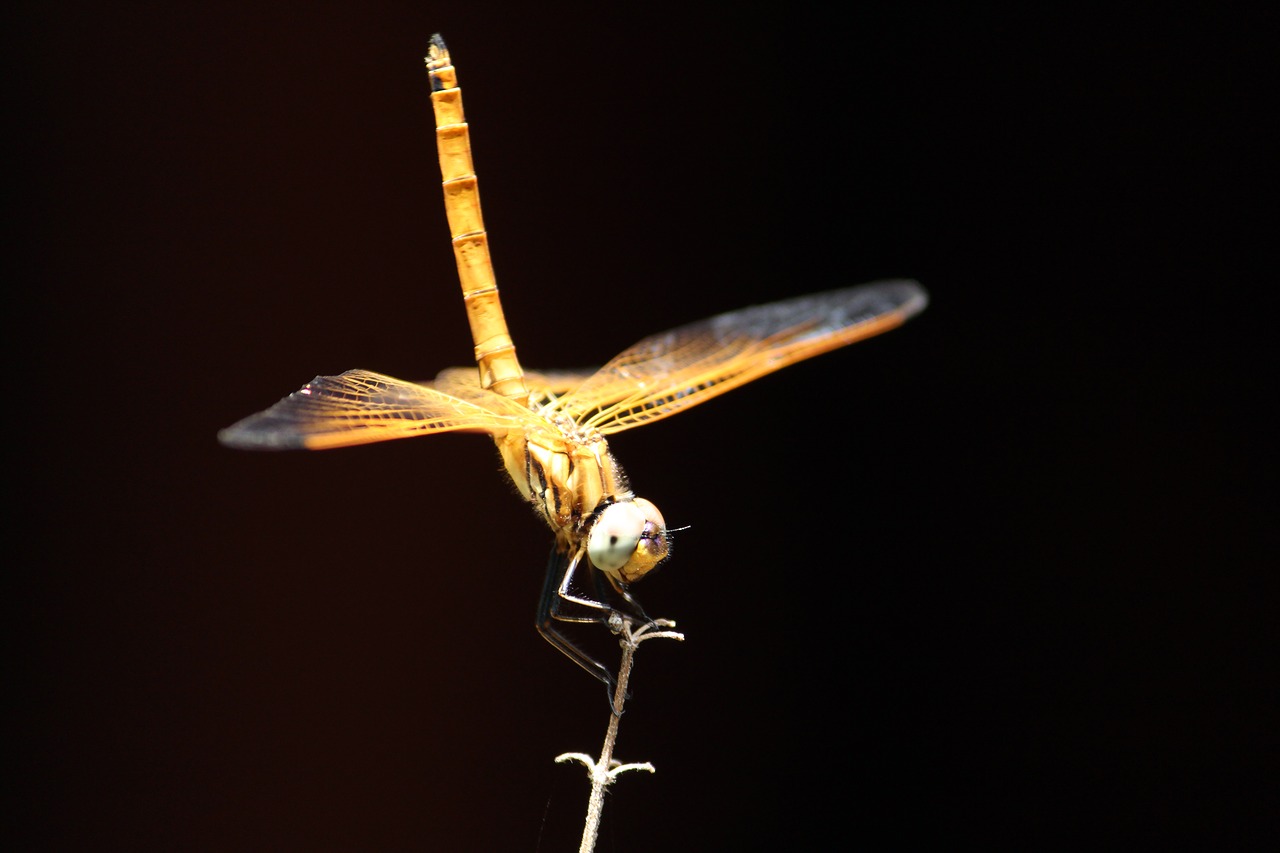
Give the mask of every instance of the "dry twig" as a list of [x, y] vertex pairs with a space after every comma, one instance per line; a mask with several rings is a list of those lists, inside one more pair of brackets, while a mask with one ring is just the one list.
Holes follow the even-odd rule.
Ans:
[[624, 622], [620, 631], [620, 644], [622, 648], [622, 657], [615, 691], [611, 706], [611, 713], [601, 754], [598, 760], [584, 753], [565, 753], [556, 757], [556, 762], [579, 761], [586, 767], [593, 783], [579, 853], [593, 853], [602, 813], [605, 789], [619, 774], [632, 770], [656, 771], [653, 765], [647, 762], [622, 764], [613, 759], [612, 755], [627, 694], [626, 690], [633, 664], [634, 653], [639, 643], [646, 639], [661, 638], [684, 640], [683, 634], [663, 629], [675, 627], [673, 620], [657, 619], [632, 631], [630, 622]]

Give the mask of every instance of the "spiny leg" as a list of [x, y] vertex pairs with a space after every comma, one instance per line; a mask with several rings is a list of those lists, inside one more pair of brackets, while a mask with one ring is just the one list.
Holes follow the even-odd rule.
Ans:
[[[617, 678], [608, 667], [596, 660], [571, 640], [563, 630], [563, 623], [597, 623], [607, 626], [614, 635], [620, 632], [624, 623], [643, 625], [651, 622], [638, 603], [621, 585], [612, 582], [601, 572], [586, 567], [591, 574], [594, 598], [571, 592], [577, 570], [582, 567], [586, 550], [557, 542], [551, 552], [538, 609], [536, 626], [544, 638], [612, 690]], [[608, 603], [611, 598], [623, 607]]]

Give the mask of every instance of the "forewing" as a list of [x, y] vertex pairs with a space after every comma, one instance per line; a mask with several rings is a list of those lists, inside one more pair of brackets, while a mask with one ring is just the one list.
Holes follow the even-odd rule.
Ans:
[[520, 427], [530, 413], [497, 394], [489, 394], [490, 399], [464, 400], [432, 388], [367, 371], [351, 370], [337, 376], [319, 376], [266, 410], [246, 418], [219, 433], [220, 442], [236, 448], [262, 450], [293, 449], [321, 449], [362, 444], [426, 434], [463, 430], [491, 433]]
[[618, 355], [583, 383], [562, 398], [558, 407], [578, 421], [610, 434], [674, 414], [793, 363], [859, 341], [898, 326], [927, 305], [927, 294], [915, 281], [898, 280], [873, 283], [737, 310], [646, 338]]

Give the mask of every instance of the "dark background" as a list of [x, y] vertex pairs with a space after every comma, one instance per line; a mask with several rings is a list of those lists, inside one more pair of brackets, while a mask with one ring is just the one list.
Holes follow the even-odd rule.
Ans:
[[560, 751], [598, 751], [607, 718], [604, 690], [539, 639], [531, 624], [550, 535], [510, 493], [487, 440], [462, 435], [316, 454], [247, 454], [220, 448], [214, 433], [320, 374], [361, 367], [415, 379], [470, 358], [441, 201], [423, 56], [431, 32], [445, 33], [460, 70], [505, 307], [526, 366], [597, 364], [646, 334], [738, 306], [889, 276], [919, 277], [934, 302], [905, 329], [790, 369], [611, 443], [638, 488], [684, 531], [673, 562], [637, 591], [652, 613], [679, 618], [687, 643], [643, 646], [617, 757], [656, 763], [658, 774], [623, 777], [608, 800], [599, 850], [805, 849], [821, 843], [878, 851], [961, 844], [1020, 849], [1241, 847], [1277, 827], [1276, 511], [1274, 453], [1273, 268], [1261, 265], [1263, 165], [1275, 156], [1274, 103], [1261, 86], [1275, 21], [1230, 21], [1209, 13], [930, 11], [736, 4], [730, 12], [651, 3], [605, 13], [594, 6], [391, 3], [173, 9], [170, 5], [26, 4], [9, 27], [10, 219], [6, 294], [10, 501], [4, 572], [9, 606], [11, 829], [27, 850], [574, 850], [588, 788], [581, 769], [551, 763]]

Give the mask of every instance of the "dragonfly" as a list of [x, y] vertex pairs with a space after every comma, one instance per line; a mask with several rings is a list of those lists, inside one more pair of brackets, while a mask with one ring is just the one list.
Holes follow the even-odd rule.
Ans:
[[927, 307], [927, 292], [913, 280], [887, 280], [744, 308], [644, 338], [595, 370], [532, 371], [522, 369], [505, 321], [491, 259], [457, 73], [443, 38], [432, 36], [427, 60], [446, 213], [464, 302], [474, 342], [475, 368], [447, 368], [430, 382], [411, 382], [357, 368], [335, 376], [319, 376], [268, 408], [219, 432], [219, 440], [230, 447], [255, 450], [326, 449], [449, 432], [487, 433], [497, 445], [505, 470], [526, 502], [555, 534], [535, 624], [550, 643], [608, 686], [616, 683], [613, 672], [575, 644], [566, 629], [573, 624], [600, 623], [617, 634], [621, 626], [651, 623], [630, 588], [670, 556], [672, 534], [654, 503], [635, 494], [609, 447], [608, 436], [671, 416], [789, 365], [893, 329]]

